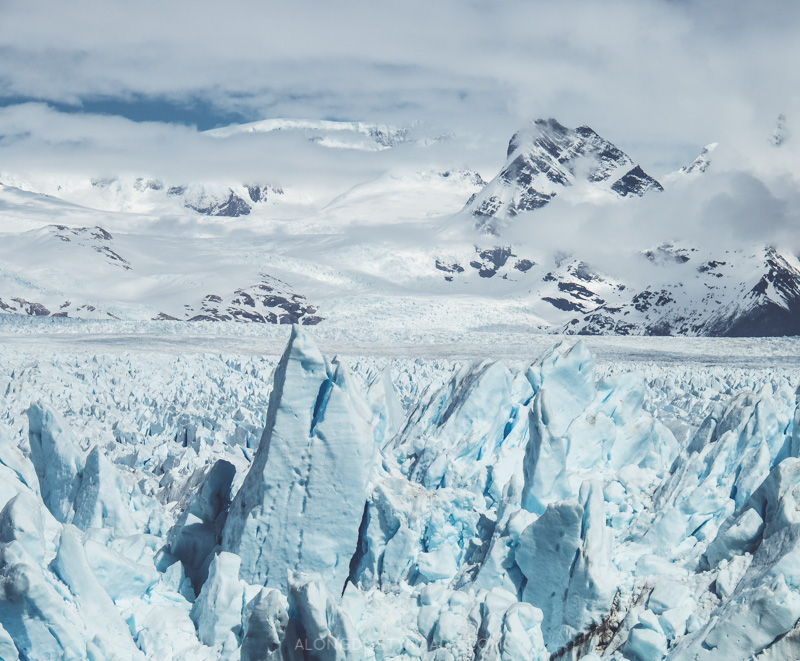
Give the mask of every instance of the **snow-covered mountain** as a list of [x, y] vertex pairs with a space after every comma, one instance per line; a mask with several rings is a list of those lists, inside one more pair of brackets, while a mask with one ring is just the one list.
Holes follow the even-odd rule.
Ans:
[[[153, 177], [23, 177], [5, 173], [0, 178], [0, 216], [4, 233], [0, 246], [0, 311], [31, 316], [323, 324], [342, 329], [365, 323], [377, 331], [402, 332], [417, 328], [458, 329], [498, 325], [572, 334], [784, 335], [800, 333], [800, 266], [796, 255], [784, 246], [744, 245], [724, 249], [689, 241], [664, 240], [648, 245], [624, 245], [631, 268], [599, 267], [579, 249], [553, 253], [535, 239], [520, 244], [510, 239], [515, 223], [530, 224], [560, 205], [587, 204], [613, 218], [615, 210], [660, 202], [660, 195], [641, 196], [663, 188], [623, 152], [586, 126], [569, 130], [554, 120], [536, 120], [512, 136], [505, 165], [488, 184], [478, 172], [462, 167], [415, 170], [401, 167], [342, 190], [306, 199], [297, 190], [229, 182], [177, 184]], [[260, 132], [298, 132], [304, 141], [320, 135], [359, 136], [386, 151], [407, 133], [360, 123], [272, 120], [219, 131], [212, 139], [248, 139]], [[689, 165], [662, 179], [671, 192], [704, 187], [719, 154], [713, 142]], [[562, 198], [546, 210], [540, 209], [556, 197]]]
[[775, 128], [771, 137], [770, 138], [770, 143], [776, 147], [781, 147], [788, 141], [790, 134], [788, 129], [786, 115], [780, 114], [777, 119]]
[[[728, 247], [673, 238], [618, 247], [626, 265], [594, 264], [585, 241], [561, 252], [512, 228], [578, 203], [594, 210], [653, 208], [669, 195], [627, 155], [587, 127], [567, 129], [554, 120], [537, 120], [513, 136], [505, 166], [489, 183], [465, 162], [436, 163], [433, 149], [412, 169], [405, 163], [408, 132], [371, 125], [278, 120], [215, 131], [207, 140], [258, 141], [257, 133], [287, 132], [356, 160], [401, 154], [402, 165], [336, 191], [308, 180], [310, 195], [264, 183], [170, 183], [156, 176], [0, 175], [0, 658], [4, 661], [110, 659], [125, 661], [660, 661], [800, 658], [800, 407], [798, 339], [762, 337], [800, 334], [800, 258], [786, 247], [744, 244]], [[679, 193], [711, 183], [725, 155], [710, 144], [692, 164], [661, 181]], [[598, 335], [733, 336], [737, 339], [604, 337]], [[762, 143], [777, 164], [788, 153], [785, 125], [778, 150]]]
[[509, 142], [506, 162], [499, 174], [490, 181], [485, 188], [470, 199], [464, 209], [475, 217], [478, 226], [492, 232], [498, 231], [502, 223], [522, 213], [538, 209], [549, 203], [555, 196], [578, 183], [590, 185], [586, 195], [641, 196], [651, 190], [663, 190], [661, 184], [646, 173], [630, 157], [587, 126], [570, 129], [563, 126], [553, 118], [535, 120], [514, 135]]
[[697, 158], [690, 164], [681, 168], [680, 172], [686, 174], [703, 174], [711, 166], [712, 158], [712, 152], [717, 148], [718, 144], [716, 143], [711, 143], [705, 146]]
[[719, 254], [707, 249], [663, 244], [641, 252], [639, 258], [643, 275], [637, 278], [618, 278], [599, 271], [575, 256], [564, 256], [542, 260], [534, 253], [522, 253], [509, 246], [476, 248], [474, 253], [457, 259], [452, 254], [438, 259], [435, 265], [455, 293], [478, 279], [507, 281], [498, 285], [498, 289], [510, 281], [527, 291], [523, 296], [538, 317], [549, 322], [543, 329], [569, 334], [755, 336], [800, 335], [800, 260], [788, 251], [781, 253], [771, 247], [748, 251], [723, 251]]
[[36, 194], [43, 194], [92, 209], [116, 212], [132, 213], [185, 214], [235, 218], [249, 215], [255, 207], [279, 204], [284, 194], [282, 188], [265, 184], [245, 184], [232, 182], [172, 183], [155, 178], [137, 177], [113, 177], [83, 178], [74, 176], [38, 178], [23, 178], [3, 172], [0, 176], [0, 185]]
[[[153, 319], [195, 321], [243, 321], [265, 323], [314, 325], [321, 321], [317, 308], [301, 293], [276, 277], [236, 263], [236, 255], [223, 259], [216, 255], [214, 262], [199, 268], [192, 260], [209, 257], [202, 240], [194, 253], [190, 242], [155, 242], [148, 238], [126, 235], [120, 238], [100, 227], [74, 227], [51, 225], [8, 238], [0, 250], [6, 257], [6, 266], [0, 272], [0, 311], [6, 313], [91, 319], [114, 319], [146, 316]], [[13, 271], [8, 268], [12, 260], [18, 267]]]
[[584, 315], [572, 319], [564, 327], [564, 332], [590, 334], [702, 335], [751, 336], [800, 335], [800, 260], [790, 254], [782, 255], [773, 248], [767, 248], [752, 256], [742, 252], [726, 252], [725, 259], [715, 259], [697, 250], [677, 250], [672, 246], [661, 246], [648, 253], [648, 257], [673, 260], [672, 278], [679, 278], [644, 290], [618, 289], [611, 301], [591, 296], [592, 282], [585, 282], [580, 302], [574, 301]]
[[[46, 226], [7, 238], [0, 249], [5, 264], [0, 274], [0, 308], [5, 313], [60, 317], [325, 324], [346, 328], [361, 318], [376, 328], [411, 330], [421, 323], [445, 329], [478, 327], [488, 321], [569, 334], [771, 336], [800, 334], [800, 261], [789, 252], [769, 249], [715, 251], [665, 243], [639, 253], [642, 275], [637, 278], [612, 276], [573, 256], [550, 256], [502, 245], [407, 247], [400, 252], [382, 244], [353, 244], [347, 235], [316, 240], [301, 237], [282, 244], [257, 242], [246, 247], [237, 241], [175, 238], [158, 240], [146, 236], [112, 233], [101, 227]], [[408, 315], [409, 308], [419, 309], [424, 297], [429, 305], [445, 305], [449, 314], [429, 319]]]

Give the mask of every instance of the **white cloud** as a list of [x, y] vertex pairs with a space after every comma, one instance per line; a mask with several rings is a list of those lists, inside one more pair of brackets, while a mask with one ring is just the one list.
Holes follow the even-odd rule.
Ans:
[[[85, 179], [116, 176], [160, 178], [172, 184], [204, 182], [254, 183], [267, 184], [312, 194], [317, 203], [323, 203], [357, 184], [375, 179], [389, 171], [465, 167], [471, 153], [481, 154], [475, 146], [445, 141], [422, 145], [411, 143], [380, 151], [330, 148], [309, 140], [303, 131], [274, 131], [266, 133], [244, 133], [221, 139], [183, 125], [154, 122], [135, 122], [121, 117], [59, 112], [42, 103], [28, 103], [0, 109], [0, 171], [30, 178], [68, 175]], [[490, 150], [492, 162], [502, 163], [502, 151]]]
[[226, 109], [242, 109], [257, 116], [333, 116], [405, 123], [420, 119], [435, 126], [468, 127], [499, 141], [525, 119], [538, 115], [555, 116], [568, 125], [587, 123], [653, 167], [679, 157], [664, 145], [682, 145], [682, 149], [735, 135], [767, 132], [777, 113], [799, 108], [800, 72], [792, 63], [800, 59], [798, 3], [782, 0], [765, 6], [743, 0], [686, 2], [655, 0], [568, 1], [563, 3], [460, 1], [382, 3], [349, 0], [336, 3], [308, 0], [291, 3], [176, 1], [102, 2], [98, 0], [33, 3], [6, 0], [0, 7], [0, 93], [71, 102], [100, 94], [115, 97], [160, 96], [178, 100], [204, 98]]
[[786, 174], [726, 169], [723, 163], [701, 175], [674, 181], [661, 193], [652, 192], [640, 199], [611, 200], [605, 203], [572, 202], [564, 195], [538, 211], [518, 216], [502, 236], [502, 240], [516, 246], [526, 246], [541, 257], [560, 253], [580, 257], [600, 270], [623, 278], [645, 272], [651, 267], [641, 256], [641, 251], [665, 243], [674, 243], [679, 246], [707, 248], [719, 257], [727, 250], [756, 249], [760, 246], [773, 245], [800, 253], [800, 238], [796, 235], [797, 209], [800, 204], [800, 181]]
[[[721, 142], [703, 190], [691, 186], [614, 210], [571, 206], [564, 200], [537, 214], [536, 225], [556, 219], [595, 250], [610, 225], [617, 240], [656, 241], [664, 228], [709, 240], [730, 234], [745, 238], [785, 236], [798, 198], [796, 151], [771, 149], [766, 140], [780, 111], [787, 114], [790, 126], [800, 118], [800, 6], [792, 0], [778, 0], [767, 7], [743, 0], [717, 1], [620, 0], [549, 3], [524, 1], [448, 0], [383, 3], [361, 1], [270, 3], [242, 0], [225, 3], [192, 0], [120, 2], [93, 0], [29, 2], [6, 0], [0, 4], [0, 95], [78, 104], [91, 99], [166, 99], [185, 104], [198, 100], [252, 117], [334, 117], [408, 125], [419, 121], [429, 136], [452, 130], [460, 139], [424, 150], [412, 147], [370, 154], [328, 150], [294, 136], [276, 134], [219, 141], [181, 124], [133, 122], [119, 117], [57, 112], [39, 103], [0, 108], [0, 168], [19, 172], [66, 171], [90, 175], [127, 174], [185, 180], [221, 177], [285, 185], [327, 185], [332, 194], [396, 167], [470, 166], [490, 178], [501, 166], [508, 137], [530, 117], [555, 116], [568, 127], [587, 123], [630, 155], [656, 178], [692, 160], [704, 143]], [[559, 244], [546, 227], [536, 240]]]

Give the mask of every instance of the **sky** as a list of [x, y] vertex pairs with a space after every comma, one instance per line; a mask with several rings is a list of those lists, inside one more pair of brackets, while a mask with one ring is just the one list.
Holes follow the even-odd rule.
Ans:
[[246, 145], [239, 141], [224, 148], [201, 133], [204, 129], [267, 118], [288, 117], [358, 120], [413, 127], [430, 136], [456, 136], [435, 157], [493, 176], [501, 166], [510, 134], [532, 118], [553, 116], [566, 126], [590, 125], [658, 177], [691, 161], [705, 144], [717, 140], [757, 165], [770, 157], [763, 148], [780, 112], [790, 124], [800, 113], [800, 4], [792, 0], [758, 3], [740, 0], [628, 0], [543, 2], [527, 0], [407, 0], [403, 3], [303, 0], [292, 2], [177, 0], [0, 1], [0, 170], [29, 172], [53, 170], [106, 174], [128, 171], [157, 176], [260, 176], [295, 181], [312, 170], [354, 180], [376, 174], [395, 164], [422, 164], [434, 157], [428, 152], [401, 150], [391, 157], [378, 154], [357, 160], [266, 138]]

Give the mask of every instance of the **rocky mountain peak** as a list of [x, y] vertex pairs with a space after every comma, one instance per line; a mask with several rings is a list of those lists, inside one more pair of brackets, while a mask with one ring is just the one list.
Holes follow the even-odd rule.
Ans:
[[565, 127], [553, 118], [534, 120], [513, 135], [508, 146], [506, 162], [500, 172], [485, 188], [470, 199], [465, 207], [476, 219], [476, 225], [496, 234], [500, 223], [511, 219], [521, 213], [535, 210], [549, 203], [560, 192], [582, 180], [620, 197], [640, 196], [650, 190], [663, 190], [660, 183], [651, 177], [626, 154], [587, 125], [572, 129]]
[[719, 143], [710, 143], [703, 148], [699, 156], [690, 164], [681, 168], [680, 172], [687, 174], [700, 174], [706, 171], [710, 166], [712, 161], [711, 154], [717, 147]]
[[770, 138], [770, 143], [776, 147], [781, 147], [789, 139], [789, 133], [786, 122], [786, 116], [783, 114], [779, 114], [777, 118], [776, 125], [772, 135]]

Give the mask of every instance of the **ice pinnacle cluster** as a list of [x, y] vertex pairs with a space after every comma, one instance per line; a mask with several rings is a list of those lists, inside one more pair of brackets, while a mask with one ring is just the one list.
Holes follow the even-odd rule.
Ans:
[[[709, 370], [637, 372], [599, 368], [584, 343], [559, 343], [532, 362], [466, 364], [401, 397], [385, 365], [353, 374], [341, 360], [326, 361], [308, 334], [296, 326], [274, 373], [260, 441], [245, 434], [201, 433], [201, 418], [180, 418], [196, 426], [156, 443], [148, 434], [120, 428], [110, 441], [39, 401], [29, 405], [19, 439], [0, 431], [0, 659], [64, 659], [284, 661], [360, 661], [414, 659], [429, 661], [614, 660], [800, 658], [800, 416], [795, 378], [773, 374], [714, 376]], [[230, 371], [243, 384], [254, 370], [236, 361]], [[238, 401], [229, 409], [243, 425], [247, 419]], [[20, 403], [10, 380], [6, 400]]]

